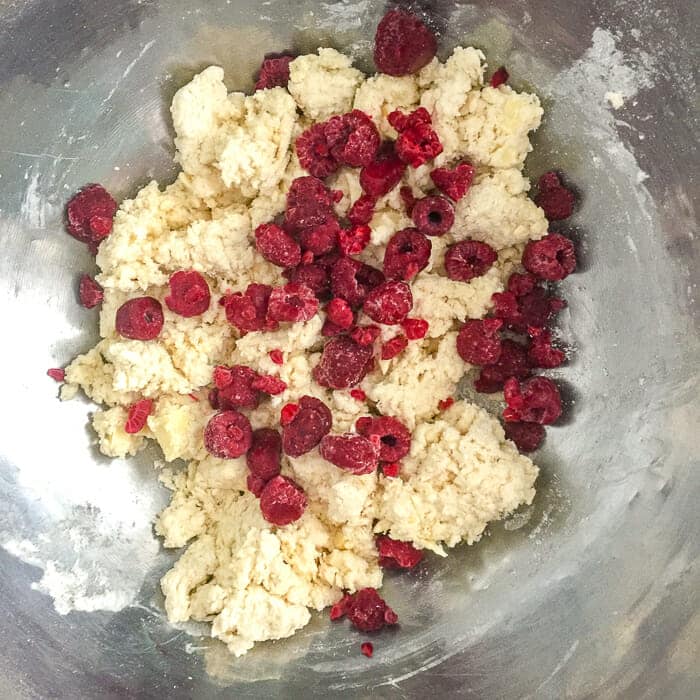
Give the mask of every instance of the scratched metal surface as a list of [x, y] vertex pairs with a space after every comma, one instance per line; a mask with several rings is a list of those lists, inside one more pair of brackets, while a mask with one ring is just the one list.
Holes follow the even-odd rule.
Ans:
[[[60, 406], [44, 369], [61, 365], [95, 341], [95, 316], [76, 307], [75, 276], [94, 265], [82, 247], [61, 231], [62, 208], [70, 193], [85, 182], [102, 181], [118, 198], [132, 194], [151, 177], [167, 180], [174, 173], [167, 105], [175, 90], [207, 63], [223, 64], [230, 88], [247, 89], [264, 51], [332, 45], [352, 51], [365, 66], [380, 2], [188, 1], [35, 0], [0, 2], [0, 306], [3, 316], [0, 475], [0, 635], [5, 642], [0, 660], [0, 694], [5, 698], [426, 697], [515, 698], [690, 698], [698, 693], [699, 583], [698, 349], [697, 126], [693, 65], [698, 4], [637, 1], [424, 3], [444, 35], [443, 46], [474, 39], [495, 63], [507, 62], [516, 85], [529, 81], [542, 95], [549, 112], [529, 168], [536, 175], [549, 165], [565, 168], [584, 196], [571, 230], [580, 247], [583, 271], [562, 285], [571, 307], [563, 319], [563, 334], [575, 351], [571, 364], [558, 374], [567, 389], [569, 419], [553, 430], [538, 459], [544, 470], [535, 507], [518, 519], [494, 526], [478, 546], [457, 549], [446, 561], [431, 557], [417, 572], [388, 579], [386, 594], [401, 616], [401, 628], [379, 638], [371, 662], [358, 654], [359, 637], [321, 615], [293, 639], [260, 646], [241, 660], [230, 658], [220, 645], [169, 626], [164, 619], [156, 580], [174, 559], [159, 548], [148, 524], [167, 498], [155, 481], [151, 452], [127, 463], [99, 458], [84, 427], [89, 406], [79, 401]], [[605, 60], [619, 67], [612, 77], [638, 86], [638, 94], [614, 115], [602, 104]], [[47, 574], [47, 561], [61, 574], [79, 568], [85, 576], [62, 599]], [[594, 35], [622, 50], [599, 63], [590, 51]]]

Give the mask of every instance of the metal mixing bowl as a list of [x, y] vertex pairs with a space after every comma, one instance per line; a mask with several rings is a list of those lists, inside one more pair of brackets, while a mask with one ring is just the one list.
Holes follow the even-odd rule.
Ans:
[[[528, 167], [534, 177], [550, 166], [562, 169], [581, 192], [582, 205], [567, 229], [578, 243], [582, 269], [561, 286], [570, 305], [562, 320], [564, 338], [575, 350], [571, 363], [556, 374], [566, 388], [567, 421], [549, 432], [535, 506], [494, 527], [479, 545], [430, 559], [412, 574], [388, 577], [385, 593], [401, 617], [401, 628], [379, 637], [372, 661], [359, 654], [359, 635], [321, 615], [293, 639], [262, 645], [238, 660], [194, 627], [174, 629], [164, 618], [158, 580], [177, 555], [161, 550], [150, 523], [168, 498], [152, 467], [154, 451], [125, 462], [100, 458], [84, 425], [91, 406], [81, 400], [60, 404], [45, 369], [63, 365], [95, 342], [96, 316], [75, 304], [76, 275], [94, 269], [94, 260], [62, 228], [62, 210], [69, 195], [86, 182], [102, 181], [118, 198], [131, 195], [152, 176], [165, 181], [175, 173], [167, 106], [175, 90], [206, 64], [223, 64], [230, 88], [250, 89], [255, 68], [266, 51], [331, 45], [352, 52], [367, 70], [374, 27], [384, 8], [378, 1], [128, 0], [3, 0], [0, 4], [0, 184], [3, 411], [0, 492], [0, 631], [5, 642], [0, 662], [0, 695], [4, 698], [426, 697], [523, 698], [697, 698], [700, 624], [698, 575], [700, 470], [698, 459], [699, 254], [694, 207], [698, 175], [695, 73], [698, 4], [690, 0], [593, 0], [589, 2], [423, 2], [443, 34], [442, 48], [472, 43], [485, 49], [491, 66], [507, 64], [515, 86], [536, 88], [547, 110]], [[617, 93], [626, 104], [612, 110]]]

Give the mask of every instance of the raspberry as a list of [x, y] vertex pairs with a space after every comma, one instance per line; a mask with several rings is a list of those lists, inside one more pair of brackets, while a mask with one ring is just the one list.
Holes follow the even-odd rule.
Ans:
[[437, 41], [435, 36], [421, 20], [412, 13], [399, 9], [395, 9], [384, 15], [377, 28], [375, 36], [374, 61], [378, 71], [393, 76], [402, 76], [416, 73], [433, 59], [437, 51]]
[[371, 118], [361, 110], [352, 110], [350, 113], [332, 117], [325, 123], [325, 136], [332, 155], [339, 163], [354, 167], [363, 167], [373, 161], [379, 149], [381, 140], [378, 130]]
[[546, 290], [540, 287], [535, 287], [532, 291], [520, 297], [511, 292], [495, 293], [491, 296], [494, 303], [494, 315], [504, 321], [508, 328], [517, 332], [525, 333], [528, 327], [544, 327], [550, 318], [564, 308], [565, 302], [558, 298], [548, 296]]
[[188, 271], [179, 271], [173, 274], [169, 280], [170, 293], [165, 298], [165, 303], [170, 310], [184, 317], [191, 317], [203, 314], [210, 307], [211, 296], [208, 284], [202, 275], [194, 270]]
[[294, 56], [283, 54], [271, 54], [265, 57], [261, 65], [258, 78], [255, 84], [255, 90], [259, 90], [277, 87], [286, 87], [288, 83], [290, 71], [289, 64], [294, 60]]
[[140, 432], [146, 425], [147, 419], [153, 409], [154, 400], [148, 399], [143, 399], [129, 406], [127, 418], [124, 428], [126, 433], [133, 434]]
[[352, 596], [346, 593], [341, 599], [331, 606], [329, 617], [333, 621], [340, 619], [346, 615], [348, 608], [349, 604], [352, 600]]
[[549, 233], [547, 236], [537, 241], [531, 241], [526, 245], [522, 258], [523, 265], [526, 269], [542, 279], [553, 281], [562, 280], [575, 270], [576, 264], [576, 258], [573, 244], [570, 240], [558, 233]]
[[268, 481], [252, 474], [248, 474], [246, 481], [246, 485], [249, 491], [255, 496], [259, 498], [264, 488]]
[[410, 542], [395, 540], [387, 536], [382, 535], [377, 537], [375, 541], [379, 557], [379, 565], [385, 568], [397, 568], [406, 569], [415, 567], [422, 559], [423, 553], [412, 545]]
[[61, 368], [51, 368], [47, 370], [46, 374], [56, 382], [63, 382], [65, 379], [65, 370]]
[[327, 296], [330, 290], [330, 282], [328, 273], [319, 263], [301, 264], [290, 271], [285, 271], [285, 275], [291, 282], [304, 285], [312, 289], [316, 296], [320, 298]]
[[438, 136], [431, 126], [432, 122], [430, 115], [425, 108], [421, 107], [409, 115], [404, 115], [398, 110], [389, 114], [388, 121], [400, 134], [395, 144], [395, 152], [402, 161], [416, 168], [439, 155], [443, 149]]
[[379, 459], [383, 462], [397, 462], [410, 452], [411, 434], [407, 427], [395, 417], [389, 416], [380, 417], [362, 417], [356, 423], [356, 429], [359, 434], [368, 438], [376, 436], [379, 442]]
[[359, 225], [349, 229], [340, 229], [338, 233], [338, 245], [341, 252], [345, 255], [356, 255], [362, 252], [370, 242], [371, 232], [370, 228], [366, 225]]
[[218, 391], [217, 396], [217, 403], [219, 408], [227, 410], [239, 408], [256, 408], [259, 403], [258, 391], [253, 385], [258, 375], [253, 369], [244, 365], [237, 365], [232, 367], [216, 366], [213, 373], [213, 380]]
[[139, 340], [148, 340], [156, 338], [162, 329], [164, 320], [161, 304], [155, 299], [151, 297], [137, 297], [126, 302], [117, 310], [115, 322], [116, 330], [122, 337]]
[[514, 422], [521, 421], [546, 425], [552, 423], [558, 419], [562, 412], [560, 395], [556, 385], [553, 381], [547, 378], [537, 376], [521, 382], [513, 377], [506, 380], [504, 387], [504, 396], [507, 406], [503, 412], [504, 419], [508, 422]]
[[100, 184], [90, 184], [81, 189], [67, 204], [67, 231], [78, 240], [88, 244], [95, 249], [100, 242], [112, 232], [112, 221], [117, 209], [117, 203], [105, 189]]
[[453, 225], [455, 216], [454, 208], [450, 201], [443, 197], [439, 196], [428, 196], [417, 200], [412, 209], [411, 216], [416, 226], [421, 233], [431, 236], [440, 236], [447, 232]]
[[398, 621], [398, 617], [395, 613], [378, 594], [376, 589], [367, 587], [346, 598], [343, 613], [358, 630], [365, 632], [376, 631], [387, 625], [395, 625]]
[[387, 325], [395, 325], [401, 323], [408, 315], [413, 307], [413, 298], [410, 288], [405, 282], [390, 280], [373, 289], [367, 296], [363, 305], [363, 312], [375, 322]]
[[566, 357], [564, 352], [560, 349], [553, 347], [551, 333], [546, 329], [530, 327], [528, 330], [531, 340], [528, 350], [528, 358], [532, 367], [545, 368], [555, 368], [559, 366], [564, 362]]
[[509, 77], [509, 73], [504, 66], [502, 66], [496, 70], [492, 76], [490, 82], [490, 86], [493, 88], [497, 88], [508, 81]]
[[280, 473], [282, 442], [280, 434], [276, 430], [269, 428], [262, 428], [253, 431], [251, 446], [246, 455], [246, 463], [252, 475], [267, 482]]
[[334, 210], [334, 196], [320, 179], [310, 176], [304, 176], [293, 180], [287, 193], [285, 217], [285, 229], [292, 233], [296, 233], [306, 229], [317, 227], [325, 223], [329, 216], [333, 216]]
[[389, 478], [397, 478], [401, 467], [400, 463], [396, 462], [382, 464], [382, 471], [383, 475]]
[[358, 344], [364, 347], [373, 345], [373, 344], [379, 336], [382, 330], [376, 325], [365, 325], [356, 327], [350, 332], [349, 336]]
[[309, 396], [302, 396], [298, 403], [298, 409], [289, 422], [283, 425], [282, 439], [284, 452], [291, 457], [298, 457], [310, 451], [320, 443], [323, 437], [329, 433], [332, 425], [332, 415], [330, 409], [319, 399]]
[[491, 365], [496, 363], [499, 358], [502, 346], [498, 331], [504, 323], [499, 319], [490, 319], [478, 320], [472, 319], [466, 321], [459, 332], [457, 339], [457, 352], [465, 362], [476, 365]]
[[357, 388], [350, 391], [350, 396], [358, 401], [362, 402], [366, 401], [366, 393], [361, 389]]
[[324, 347], [319, 363], [313, 370], [314, 379], [322, 386], [334, 389], [343, 389], [352, 387], [360, 383], [365, 376], [371, 369], [373, 353], [372, 346], [362, 346], [358, 344], [348, 336], [340, 336], [331, 339]]
[[450, 407], [454, 405], [455, 401], [453, 397], [448, 397], [445, 399], [443, 399], [438, 402], [438, 409], [441, 411], [447, 411]]
[[509, 278], [507, 285], [507, 291], [512, 293], [517, 297], [525, 296], [534, 290], [538, 283], [537, 277], [527, 271], [526, 273], [513, 273]]
[[281, 267], [293, 267], [299, 264], [301, 260], [301, 252], [299, 244], [277, 224], [260, 224], [255, 231], [255, 244], [258, 251], [270, 262]]
[[361, 306], [370, 291], [384, 282], [384, 276], [382, 272], [370, 266], [348, 257], [340, 257], [333, 266], [331, 272], [331, 289], [334, 296], [344, 299], [353, 307]]
[[271, 395], [277, 395], [282, 393], [288, 388], [286, 383], [278, 377], [270, 375], [258, 374], [252, 382], [252, 388], [258, 391]]
[[374, 161], [363, 167], [360, 173], [360, 183], [364, 192], [375, 199], [388, 194], [400, 181], [405, 171], [406, 166], [396, 153], [393, 146], [384, 146]]
[[408, 340], [416, 340], [424, 338], [429, 328], [428, 322], [422, 319], [416, 318], [402, 320], [401, 324], [402, 328]]
[[504, 426], [505, 433], [507, 438], [514, 442], [516, 446], [521, 452], [526, 453], [534, 451], [538, 448], [544, 439], [545, 435], [545, 428], [541, 425], [537, 423], [517, 422], [506, 422]]
[[376, 199], [369, 195], [363, 194], [353, 203], [348, 212], [347, 217], [351, 224], [355, 226], [363, 226], [369, 224], [372, 218], [376, 204]]
[[236, 410], [224, 410], [214, 415], [207, 424], [204, 431], [204, 441], [205, 447], [209, 453], [216, 457], [224, 459], [232, 459], [237, 458], [245, 454], [252, 444], [252, 430], [248, 418]]
[[409, 217], [412, 216], [413, 208], [418, 200], [414, 195], [412, 190], [410, 186], [405, 186], [400, 188], [400, 196]]
[[272, 290], [267, 311], [267, 318], [276, 321], [284, 321], [288, 322], [307, 321], [316, 314], [319, 304], [318, 300], [311, 289], [302, 284], [294, 283], [290, 283], [286, 285]]
[[268, 354], [272, 362], [278, 365], [282, 365], [284, 362], [284, 358], [282, 350], [278, 349], [272, 349]]
[[355, 475], [361, 475], [368, 474], [376, 470], [378, 463], [379, 449], [378, 445], [363, 436], [350, 433], [346, 433], [342, 435], [326, 435], [320, 442], [320, 453], [323, 458], [338, 467]]
[[556, 172], [550, 171], [541, 176], [538, 183], [539, 192], [535, 199], [535, 203], [542, 208], [546, 216], [549, 221], [559, 220], [568, 218], [572, 214], [575, 203], [575, 196], [573, 192], [562, 185], [559, 175]]
[[326, 319], [322, 327], [321, 331], [321, 335], [326, 338], [333, 337], [344, 334], [348, 330], [340, 326], [327, 319]]
[[380, 354], [381, 360], [387, 360], [392, 359], [401, 353], [408, 346], [408, 341], [406, 337], [402, 335], [398, 335], [382, 344]]
[[260, 495], [260, 509], [265, 520], [277, 526], [284, 526], [296, 521], [302, 517], [307, 505], [307, 499], [302, 489], [291, 479], [278, 475], [267, 482]]
[[80, 276], [79, 289], [79, 297], [81, 305], [85, 308], [90, 309], [102, 302], [104, 297], [103, 288], [93, 278], [86, 274]]
[[460, 200], [468, 191], [471, 186], [475, 172], [475, 168], [469, 163], [463, 162], [451, 169], [442, 167], [432, 170], [430, 174], [432, 181], [440, 190], [454, 201]]
[[373, 644], [370, 642], [363, 642], [360, 646], [361, 653], [370, 659], [373, 655]]
[[354, 319], [354, 314], [348, 302], [340, 298], [332, 298], [325, 308], [328, 320], [336, 326], [343, 330], [347, 330], [353, 325]]
[[268, 303], [272, 292], [272, 287], [260, 284], [250, 284], [244, 293], [238, 293], [227, 295], [222, 299], [228, 321], [242, 333], [263, 330], [274, 330], [278, 325], [267, 318]]
[[299, 233], [299, 239], [302, 247], [306, 252], [310, 252], [314, 255], [322, 255], [333, 250], [336, 245], [341, 229], [337, 219], [332, 214], [328, 214], [323, 222], [313, 227], [303, 229]]
[[444, 262], [447, 275], [451, 280], [467, 282], [486, 273], [497, 259], [497, 253], [492, 247], [485, 243], [477, 241], [466, 240], [457, 243], [449, 247], [446, 253]]
[[290, 424], [293, 420], [295, 416], [299, 413], [300, 409], [300, 405], [293, 403], [288, 403], [283, 406], [280, 413], [280, 423], [283, 427]]
[[426, 267], [429, 261], [432, 248], [430, 240], [415, 228], [406, 228], [395, 233], [389, 241], [385, 251], [383, 266], [386, 277], [392, 279], [401, 279], [407, 281]]
[[473, 384], [479, 393], [492, 393], [502, 390], [504, 382], [511, 377], [522, 379], [531, 375], [531, 369], [525, 348], [521, 345], [509, 339], [504, 339], [501, 344], [501, 352], [496, 363], [482, 368], [478, 377]]
[[300, 165], [313, 176], [319, 178], [326, 178], [339, 168], [340, 164], [331, 153], [326, 136], [325, 124], [319, 122], [306, 130], [296, 139], [296, 149]]

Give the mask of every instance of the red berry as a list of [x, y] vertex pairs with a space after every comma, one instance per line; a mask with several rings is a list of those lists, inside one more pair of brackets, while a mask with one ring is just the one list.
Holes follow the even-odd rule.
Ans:
[[250, 284], [244, 293], [238, 293], [226, 295], [222, 299], [228, 321], [237, 327], [241, 333], [263, 330], [273, 330], [277, 327], [277, 323], [267, 319], [267, 313], [269, 301], [272, 291], [272, 287], [260, 284]]
[[267, 482], [260, 495], [260, 509], [265, 520], [277, 526], [284, 526], [296, 521], [302, 517], [307, 505], [307, 499], [302, 489], [291, 479], [278, 475]]
[[351, 224], [358, 226], [368, 225], [372, 218], [376, 204], [376, 199], [369, 195], [363, 194], [354, 202], [348, 212], [347, 217]]
[[280, 413], [280, 423], [283, 427], [291, 423], [300, 410], [300, 406], [295, 403], [288, 403], [283, 406]]
[[242, 365], [231, 366], [233, 367], [218, 366], [214, 369], [213, 380], [218, 391], [217, 396], [218, 407], [228, 410], [238, 408], [256, 408], [259, 403], [259, 395], [253, 384], [258, 375], [252, 368]]
[[453, 397], [446, 397], [448, 398], [438, 401], [438, 410], [443, 411], [448, 410], [453, 404], [454, 406], [455, 401]]
[[92, 184], [84, 187], [67, 203], [67, 231], [78, 240], [96, 247], [112, 231], [112, 221], [118, 206], [116, 202], [106, 190], [100, 184]]
[[379, 449], [378, 445], [363, 436], [350, 433], [340, 435], [326, 435], [320, 442], [320, 452], [322, 457], [336, 466], [355, 475], [361, 475], [370, 473], [376, 470], [378, 463]]
[[145, 427], [148, 416], [152, 413], [154, 403], [152, 399], [143, 399], [138, 401], [130, 406], [127, 415], [127, 419], [124, 427], [125, 433], [134, 434], [139, 432]]
[[321, 335], [326, 338], [333, 337], [344, 334], [348, 330], [334, 323], [328, 319], [326, 319], [322, 327], [321, 331]]
[[356, 388], [349, 392], [351, 397], [363, 403], [366, 399], [366, 393], [362, 389]]
[[409, 115], [405, 115], [398, 111], [392, 112], [388, 117], [388, 121], [400, 134], [395, 144], [395, 152], [402, 161], [416, 168], [439, 155], [443, 149], [438, 136], [431, 126], [432, 120], [427, 110], [422, 106]]
[[388, 194], [400, 181], [405, 171], [406, 166], [396, 153], [393, 146], [384, 146], [375, 160], [363, 167], [360, 173], [360, 183], [364, 192], [375, 199]]
[[282, 365], [284, 362], [284, 358], [282, 350], [278, 349], [272, 349], [268, 354], [272, 362], [278, 365]]
[[410, 340], [415, 340], [424, 338], [429, 328], [428, 322], [422, 319], [416, 318], [409, 319], [405, 319], [401, 324], [403, 330], [406, 336]]
[[367, 296], [363, 305], [363, 312], [375, 322], [387, 325], [395, 325], [401, 323], [408, 315], [413, 307], [413, 298], [410, 288], [405, 282], [390, 280], [373, 289]]
[[330, 610], [330, 619], [333, 621], [340, 619], [346, 615], [352, 596], [346, 593], [342, 598], [333, 605]]
[[451, 169], [443, 167], [434, 169], [430, 174], [434, 183], [440, 190], [454, 201], [457, 201], [465, 196], [471, 186], [475, 172], [475, 168], [469, 163], [464, 162]]
[[447, 275], [451, 280], [467, 282], [486, 273], [497, 259], [497, 253], [492, 247], [485, 243], [471, 240], [464, 240], [449, 247], [445, 255], [445, 266]]
[[104, 296], [103, 289], [93, 278], [86, 274], [82, 274], [80, 279], [79, 286], [79, 297], [81, 305], [89, 310], [103, 301]]
[[412, 190], [410, 186], [405, 186], [400, 188], [400, 196], [405, 207], [407, 212], [408, 216], [412, 216], [413, 208], [418, 200], [414, 195]]
[[382, 344], [380, 354], [381, 360], [387, 360], [392, 359], [401, 353], [408, 346], [408, 341], [406, 337], [402, 335], [398, 335]]
[[348, 302], [340, 298], [333, 298], [328, 303], [325, 310], [329, 321], [342, 330], [347, 330], [354, 324], [354, 314]]
[[252, 388], [258, 391], [260, 391], [269, 395], [277, 395], [284, 392], [288, 385], [278, 377], [270, 375], [258, 374], [252, 382]]
[[432, 248], [430, 240], [415, 228], [406, 228], [395, 233], [389, 241], [385, 251], [383, 266], [386, 277], [392, 279], [409, 280], [426, 267], [429, 261]]
[[306, 253], [310, 252], [315, 256], [319, 256], [330, 252], [335, 248], [341, 229], [340, 225], [334, 215], [329, 214], [323, 222], [313, 227], [303, 229], [298, 233], [301, 246]]
[[553, 281], [561, 280], [573, 272], [576, 266], [576, 257], [573, 244], [570, 240], [558, 233], [549, 233], [547, 236], [537, 241], [531, 241], [526, 245], [522, 258], [523, 266], [529, 271], [543, 279]]
[[339, 163], [354, 167], [362, 167], [367, 165], [375, 158], [380, 146], [380, 136], [376, 126], [370, 117], [360, 110], [353, 110], [349, 113], [332, 117], [325, 123], [325, 136], [332, 155]]
[[322, 386], [334, 389], [343, 389], [352, 387], [360, 383], [372, 366], [373, 352], [372, 346], [362, 346], [347, 336], [341, 336], [330, 339], [324, 347], [319, 364], [314, 368], [313, 375], [316, 381]]
[[502, 344], [497, 332], [504, 323], [499, 319], [488, 319], [480, 320], [473, 319], [465, 321], [457, 337], [457, 352], [465, 362], [476, 365], [491, 365], [496, 363], [500, 356]]
[[289, 64], [294, 60], [294, 56], [282, 54], [271, 54], [263, 60], [255, 86], [255, 90], [259, 90], [277, 87], [286, 87], [288, 83], [290, 73]]
[[148, 340], [156, 338], [162, 329], [164, 321], [161, 303], [152, 297], [138, 297], [125, 302], [116, 312], [115, 326], [117, 333], [126, 338], [140, 340]]
[[394, 76], [402, 76], [416, 73], [433, 59], [437, 51], [437, 41], [435, 36], [421, 20], [412, 13], [399, 9], [388, 11], [378, 25], [375, 36], [374, 61], [379, 72]]
[[165, 298], [165, 303], [170, 310], [184, 317], [191, 317], [203, 314], [210, 307], [211, 296], [208, 284], [202, 275], [198, 271], [192, 270], [188, 271], [179, 271], [173, 274], [169, 280], [170, 293]]
[[298, 409], [289, 422], [283, 423], [283, 432], [282, 439], [284, 452], [291, 457], [298, 457], [310, 451], [320, 443], [323, 437], [329, 433], [332, 425], [332, 415], [330, 409], [319, 399], [309, 396], [302, 396], [299, 400]]
[[338, 246], [344, 255], [356, 255], [362, 252], [366, 248], [370, 241], [371, 233], [371, 229], [366, 225], [359, 225], [349, 229], [340, 229], [338, 233]]
[[379, 417], [362, 417], [356, 423], [356, 429], [359, 434], [370, 439], [373, 435], [378, 439], [380, 451], [379, 458], [382, 462], [397, 462], [410, 452], [411, 434], [407, 427], [395, 417], [387, 416]]
[[329, 273], [319, 263], [312, 263], [310, 264], [303, 264], [289, 271], [285, 271], [285, 275], [291, 282], [305, 285], [314, 291], [317, 297], [321, 298], [327, 296], [330, 290], [330, 284]]
[[506, 422], [504, 426], [506, 437], [514, 442], [516, 446], [521, 452], [526, 453], [534, 451], [538, 448], [544, 439], [545, 435], [545, 428], [541, 425], [537, 423], [515, 422]]
[[344, 299], [353, 307], [360, 307], [370, 291], [384, 282], [384, 273], [370, 266], [348, 257], [341, 257], [336, 261], [331, 270], [330, 276], [331, 280], [331, 289], [334, 296]]
[[496, 88], [503, 84], [507, 82], [509, 78], [509, 74], [505, 67], [502, 66], [496, 70], [492, 76], [490, 81], [490, 85], [492, 88]]
[[361, 653], [367, 657], [371, 658], [373, 654], [373, 644], [370, 642], [363, 642], [360, 646]]
[[509, 422], [521, 421], [546, 425], [554, 422], [558, 419], [562, 412], [560, 395], [556, 385], [553, 381], [547, 378], [537, 376], [521, 382], [515, 378], [511, 378], [506, 381], [504, 387], [504, 396], [507, 406], [503, 412], [504, 419]]
[[529, 328], [528, 333], [531, 339], [530, 345], [528, 349], [528, 358], [532, 367], [545, 368], [555, 368], [561, 365], [565, 361], [566, 357], [565, 353], [561, 349], [553, 347], [551, 332], [545, 329], [539, 328]]
[[298, 322], [308, 321], [316, 314], [319, 304], [318, 300], [311, 289], [302, 284], [290, 283], [282, 287], [273, 289], [269, 299], [267, 318], [275, 321]]
[[525, 333], [528, 327], [543, 327], [547, 325], [549, 319], [565, 307], [565, 302], [558, 298], [548, 296], [546, 290], [541, 287], [535, 287], [532, 291], [518, 298], [511, 292], [496, 293], [492, 295], [494, 306], [494, 315], [505, 322], [508, 328], [517, 332]]
[[539, 192], [535, 199], [535, 203], [542, 208], [546, 216], [549, 221], [559, 220], [568, 218], [572, 214], [575, 203], [575, 196], [573, 192], [562, 185], [559, 175], [556, 172], [550, 171], [541, 176], [539, 183]]
[[398, 623], [398, 617], [395, 613], [378, 594], [374, 588], [363, 588], [347, 598], [343, 605], [343, 613], [358, 630], [365, 632], [376, 631], [387, 625], [392, 625]]
[[379, 557], [379, 565], [385, 568], [397, 568], [406, 569], [415, 567], [422, 559], [423, 553], [412, 545], [410, 542], [395, 540], [388, 536], [380, 535], [375, 540]]
[[246, 480], [246, 485], [249, 491], [255, 496], [259, 498], [264, 488], [268, 481], [252, 474], [248, 474]]
[[204, 441], [205, 447], [209, 453], [216, 457], [224, 459], [232, 459], [237, 458], [245, 454], [252, 444], [252, 430], [248, 418], [236, 410], [225, 410], [214, 415], [208, 422], [204, 431]]
[[443, 197], [439, 196], [428, 196], [417, 200], [413, 206], [411, 216], [416, 226], [421, 233], [431, 236], [440, 236], [447, 232], [453, 225], [455, 216], [454, 208], [450, 201]]
[[527, 272], [525, 273], [514, 273], [510, 275], [507, 285], [507, 291], [512, 293], [517, 297], [521, 297], [526, 295], [533, 291], [538, 284], [538, 279], [532, 274]]
[[373, 345], [373, 344], [379, 336], [382, 330], [376, 325], [365, 325], [356, 327], [350, 332], [349, 336], [359, 345], [364, 347]]
[[329, 217], [334, 215], [335, 196], [320, 179], [310, 176], [305, 176], [293, 180], [287, 193], [285, 217], [285, 229], [292, 233], [297, 233], [307, 229], [312, 229], [326, 223]]
[[316, 123], [302, 133], [296, 140], [296, 148], [301, 166], [313, 176], [319, 178], [326, 178], [339, 168], [340, 164], [331, 153], [326, 136], [325, 123]]
[[49, 368], [46, 374], [56, 382], [63, 382], [65, 379], [65, 370], [61, 368]]
[[276, 430], [269, 428], [262, 428], [254, 431], [253, 430], [251, 446], [246, 455], [246, 463], [252, 475], [266, 482], [280, 473], [281, 461], [282, 440], [280, 435]]
[[255, 244], [258, 251], [270, 262], [281, 267], [293, 267], [299, 264], [301, 260], [301, 250], [299, 244], [277, 224], [260, 224], [255, 231]]
[[382, 464], [381, 467], [383, 475], [389, 478], [397, 478], [400, 471], [401, 466], [399, 462], [388, 462]]
[[531, 375], [531, 367], [524, 347], [510, 339], [504, 339], [501, 344], [501, 352], [496, 363], [482, 368], [478, 377], [473, 384], [479, 393], [492, 393], [502, 390], [505, 380], [511, 377], [525, 378]]

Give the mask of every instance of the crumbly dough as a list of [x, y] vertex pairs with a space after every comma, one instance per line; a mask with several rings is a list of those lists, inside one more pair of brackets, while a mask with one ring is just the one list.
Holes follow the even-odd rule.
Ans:
[[[344, 592], [383, 583], [373, 538], [380, 531], [442, 555], [458, 542], [477, 542], [489, 522], [533, 500], [537, 468], [506, 439], [497, 419], [464, 400], [441, 412], [439, 402], [453, 395], [467, 366], [457, 356], [455, 339], [462, 320], [483, 317], [521, 254], [524, 243], [546, 234], [546, 218], [527, 196], [529, 185], [521, 170], [530, 146], [528, 133], [539, 125], [542, 112], [537, 96], [483, 86], [484, 55], [474, 48], [457, 48], [444, 64], [434, 60], [415, 77], [365, 76], [345, 56], [330, 48], [291, 61], [289, 89], [276, 88], [249, 95], [227, 92], [221, 67], [208, 67], [175, 95], [171, 107], [180, 173], [174, 183], [162, 189], [153, 181], [119, 207], [112, 234], [101, 244], [97, 258], [105, 294], [100, 320], [101, 342], [68, 366], [62, 396], [69, 399], [79, 387], [101, 407], [92, 417], [102, 453], [119, 458], [136, 453], [150, 439], [157, 441], [166, 462], [185, 460], [185, 469], [161, 472], [174, 495], [155, 525], [166, 547], [187, 548], [162, 581], [167, 613], [171, 621], [205, 620], [235, 655], [244, 653], [257, 642], [289, 636], [309, 622], [310, 612], [333, 604]], [[434, 240], [430, 264], [413, 282], [414, 316], [429, 320], [429, 333], [392, 360], [379, 361], [361, 385], [373, 410], [400, 418], [413, 432], [412, 447], [398, 478], [350, 475], [322, 459], [317, 448], [297, 459], [283, 458], [282, 472], [303, 486], [310, 503], [301, 520], [281, 528], [264, 521], [256, 498], [247, 491], [245, 459], [220, 460], [205, 452], [202, 429], [213, 412], [206, 398], [214, 365], [240, 363], [283, 378], [288, 389], [248, 413], [253, 427], [278, 426], [280, 405], [307, 393], [319, 397], [333, 410], [334, 432], [349, 431], [369, 407], [345, 391], [332, 392], [316, 384], [311, 373], [322, 348], [323, 311], [306, 323], [283, 324], [277, 332], [238, 334], [216, 302], [224, 292], [242, 290], [252, 282], [283, 285], [280, 270], [263, 259], [253, 248], [254, 227], [282, 213], [290, 181], [303, 174], [293, 147], [295, 137], [313, 122], [357, 107], [373, 117], [384, 137], [396, 137], [385, 117], [395, 109], [427, 107], [445, 147], [436, 164], [449, 166], [466, 158], [478, 168], [473, 186], [457, 206], [453, 231]], [[147, 293], [163, 301], [169, 276], [179, 269], [194, 269], [205, 275], [213, 294], [212, 306], [202, 317], [182, 318], [164, 307], [165, 325], [158, 339], [146, 342], [121, 339], [114, 330], [114, 312], [126, 299]], [[485, 275], [468, 283], [450, 281], [443, 273], [446, 246], [467, 237], [487, 242], [499, 251], [498, 263]], [[397, 188], [379, 200], [371, 224], [371, 242], [360, 258], [380, 267], [387, 241], [395, 231], [410, 225]], [[344, 194], [336, 209], [342, 216], [361, 193], [357, 171], [342, 167], [328, 182]], [[143, 431], [133, 436], [123, 431], [129, 404], [143, 397], [156, 401]], [[432, 189], [429, 165], [407, 171], [403, 182], [418, 196]], [[267, 354], [280, 348], [285, 363], [276, 366]], [[398, 327], [384, 327], [381, 338], [395, 336]]]

